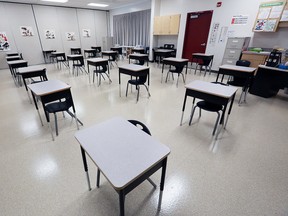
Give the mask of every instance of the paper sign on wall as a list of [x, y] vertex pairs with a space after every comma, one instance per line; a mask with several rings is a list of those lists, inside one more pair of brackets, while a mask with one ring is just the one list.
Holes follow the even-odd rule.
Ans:
[[216, 42], [217, 37], [219, 30], [220, 23], [213, 23], [212, 29], [209, 42], [210, 45], [214, 46]]
[[89, 29], [83, 29], [82, 32], [83, 37], [91, 37], [91, 30]]
[[20, 26], [20, 32], [22, 36], [27, 37], [33, 36], [34, 34], [33, 30], [31, 26]]
[[248, 21], [248, 15], [236, 15], [232, 17], [231, 24], [234, 25], [246, 25]]
[[43, 32], [45, 32], [44, 35], [45, 33], [45, 38], [48, 39], [55, 39], [55, 30], [53, 29], [47, 29]]
[[7, 37], [5, 32], [0, 32], [0, 51], [6, 51], [10, 50], [10, 45]]
[[75, 36], [75, 32], [66, 32], [66, 39], [69, 41], [75, 41], [76, 40]]

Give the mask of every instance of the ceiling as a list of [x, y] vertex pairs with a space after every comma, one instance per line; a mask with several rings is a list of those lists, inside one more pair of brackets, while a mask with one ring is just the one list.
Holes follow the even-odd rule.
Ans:
[[[45, 5], [62, 6], [69, 7], [86, 8], [104, 10], [109, 10], [117, 8], [131, 5], [137, 3], [143, 2], [143, 0], [70, 0], [66, 3], [57, 3], [45, 1], [37, 0], [8, 0], [2, 2], [14, 2], [18, 3], [37, 4]], [[94, 7], [86, 5], [89, 3], [98, 3], [107, 4], [110, 6], [106, 7]]]

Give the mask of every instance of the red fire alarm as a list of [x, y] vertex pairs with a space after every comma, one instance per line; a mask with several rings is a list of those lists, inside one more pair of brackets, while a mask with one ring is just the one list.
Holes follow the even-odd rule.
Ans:
[[222, 3], [223, 2], [217, 2], [217, 7], [221, 7]]

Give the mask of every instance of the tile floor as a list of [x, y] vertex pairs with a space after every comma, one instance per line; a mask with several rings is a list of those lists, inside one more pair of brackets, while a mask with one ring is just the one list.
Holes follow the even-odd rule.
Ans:
[[[145, 123], [150, 129], [154, 137], [169, 147], [171, 151], [168, 161], [165, 190], [163, 196], [161, 212], [157, 212], [157, 205], [159, 189], [154, 190], [147, 181], [127, 195], [125, 206], [126, 216], [174, 215], [185, 216], [196, 215], [227, 216], [260, 215], [288, 215], [288, 144], [287, 121], [288, 96], [282, 92], [275, 98], [266, 99], [248, 94], [248, 103], [240, 106], [235, 103], [226, 129], [215, 143], [211, 136], [216, 116], [214, 113], [203, 112], [201, 119], [194, 118], [193, 125], [188, 126], [191, 99], [188, 100], [183, 126], [179, 126], [185, 89], [181, 78], [177, 89], [175, 80], [161, 83], [161, 70], [157, 65], [151, 64], [151, 83], [150, 88], [151, 96], [148, 100], [146, 89], [141, 88], [140, 99], [136, 104], [136, 91], [129, 92], [127, 99], [124, 94], [128, 77], [122, 76], [122, 98], [119, 97], [118, 67], [111, 70], [112, 85], [105, 80], [99, 87], [95, 84], [89, 84], [87, 75], [81, 74], [77, 77], [72, 75], [67, 69], [58, 70], [52, 63], [47, 68], [48, 79], [59, 79], [70, 84], [79, 119], [83, 121], [84, 128], [115, 116], [122, 116], [128, 119], [137, 119]], [[59, 114], [59, 135], [53, 143], [47, 125], [41, 126], [34, 105], [30, 104], [25, 89], [16, 87], [8, 70], [0, 70], [0, 81], [1, 154], [0, 161], [0, 215], [7, 216], [21, 215], [38, 216], [54, 215], [85, 216], [106, 216], [119, 215], [118, 195], [103, 176], [101, 180], [101, 188], [95, 189], [96, 166], [89, 160], [90, 173], [93, 189], [90, 193], [87, 189], [86, 178], [82, 163], [79, 145], [75, 139], [76, 125], [67, 114], [65, 119]], [[187, 74], [187, 83], [196, 79], [214, 81], [216, 76], [212, 74], [205, 77], [192, 73]], [[160, 182], [160, 171], [151, 177], [156, 182]], [[235, 100], [241, 95], [239, 89]], [[125, 60], [118, 64], [127, 64]]]

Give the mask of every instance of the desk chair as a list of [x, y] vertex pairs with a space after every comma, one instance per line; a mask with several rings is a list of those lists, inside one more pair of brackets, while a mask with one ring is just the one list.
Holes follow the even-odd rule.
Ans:
[[134, 79], [128, 80], [126, 90], [126, 96], [127, 98], [128, 88], [129, 84], [137, 86], [136, 87], [137, 92], [138, 90], [137, 94], [137, 97], [136, 102], [138, 102], [139, 98], [140, 85], [144, 85], [148, 93], [149, 98], [151, 96], [148, 88], [145, 83], [146, 83], [147, 79], [147, 76], [149, 75], [146, 75], [142, 76], [136, 77], [136, 79]]
[[[59, 92], [56, 94], [52, 94], [48, 97], [42, 100], [42, 102], [44, 109], [46, 118], [50, 128], [53, 141], [54, 141], [54, 138], [50, 121], [50, 113], [54, 113], [55, 123], [56, 136], [58, 136], [58, 132], [57, 117], [56, 113], [59, 112], [63, 112], [63, 117], [65, 117], [64, 115], [64, 111], [66, 111], [70, 116], [76, 120], [77, 130], [79, 130], [79, 128], [78, 121], [83, 127], [83, 123], [76, 117], [76, 113], [70, 89], [67, 90]], [[73, 113], [69, 110], [72, 106]], [[59, 100], [59, 103], [54, 101]]]
[[143, 60], [139, 60], [134, 64], [141, 65], [143, 66], [145, 63], [145, 61]]
[[[246, 78], [237, 77], [233, 76], [230, 76], [228, 79], [227, 84], [234, 86], [241, 87], [242, 87], [242, 91], [239, 99], [238, 104], [241, 104], [241, 101], [244, 93], [244, 102], [246, 102], [246, 98], [248, 89], [249, 88], [249, 84], [251, 81], [251, 79], [247, 80]], [[251, 63], [250, 61], [244, 60], [239, 60], [236, 62], [236, 66], [240, 66], [249, 67]]]
[[167, 73], [166, 77], [166, 81], [165, 81], [167, 84], [167, 81], [169, 73], [172, 73], [172, 77], [174, 80], [173, 73], [178, 74], [177, 81], [176, 87], [177, 86], [178, 88], [178, 82], [180, 74], [182, 75], [183, 81], [185, 85], [185, 78], [182, 72], [183, 72], [184, 65], [180, 66], [175, 66], [175, 69], [171, 69], [171, 67]]
[[[208, 66], [212, 67], [210, 65], [213, 58], [213, 56], [203, 56], [202, 58], [202, 62], [197, 63], [199, 62], [197, 62], [194, 74], [196, 74], [196, 72], [199, 65], [200, 67], [200, 73], [201, 73], [203, 65], [205, 68], [204, 78], [206, 76], [207, 68]], [[211, 74], [211, 71], [210, 72]]]
[[81, 48], [70, 48], [72, 56], [73, 54], [77, 54], [81, 55]]
[[58, 69], [59, 67], [58, 66], [60, 65], [60, 70], [61, 68], [61, 62], [65, 67], [69, 67], [67, 62], [65, 53], [62, 53], [64, 54], [55, 57]]
[[73, 63], [72, 68], [73, 66], [72, 70], [74, 75], [74, 69], [77, 68], [77, 73], [76, 75], [78, 76], [79, 69], [82, 73], [84, 72], [88, 74], [88, 73], [85, 68], [84, 59], [84, 57], [82, 56], [78, 58], [76, 59], [78, 60], [73, 60]]
[[[218, 104], [213, 103], [203, 100], [198, 102], [197, 102], [193, 109], [191, 113], [191, 116], [189, 122], [189, 126], [190, 126], [192, 121], [195, 110], [198, 106], [199, 110], [199, 119], [201, 116], [201, 111], [202, 109], [206, 111], [212, 112], [216, 112], [217, 114], [217, 116], [213, 131], [212, 135], [214, 136], [220, 119], [220, 111], [224, 112], [223, 111], [223, 106]], [[216, 84], [227, 85], [227, 84], [213, 82]]]
[[276, 50], [273, 50], [270, 54], [267, 60], [266, 65], [267, 66], [273, 67], [277, 67], [277, 65], [281, 63], [282, 53]]
[[116, 54], [109, 55], [108, 61], [109, 61], [110, 67], [110, 69], [113, 65], [114, 67], [113, 62], [117, 65], [118, 68], [118, 65], [116, 61], [116, 57], [118, 54], [119, 53], [114, 53]]
[[101, 77], [105, 80], [103, 73], [104, 74], [105, 74], [109, 80], [109, 84], [112, 83], [112, 79], [111, 81], [110, 76], [109, 67], [108, 69], [106, 65], [101, 65], [103, 66], [97, 66], [95, 71], [94, 69], [93, 78], [93, 84], [95, 79], [95, 73], [98, 78], [99, 75], [99, 82], [97, 79], [98, 86], [100, 86], [101, 82]]
[[[137, 120], [128, 120], [129, 122], [149, 135], [151, 136], [151, 134], [147, 126], [141, 122]], [[97, 186], [99, 189], [100, 177], [100, 171], [101, 170], [97, 169]], [[157, 185], [149, 178], [147, 178], [147, 179], [152, 186], [156, 189], [157, 187]]]

